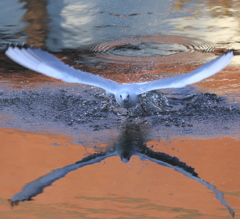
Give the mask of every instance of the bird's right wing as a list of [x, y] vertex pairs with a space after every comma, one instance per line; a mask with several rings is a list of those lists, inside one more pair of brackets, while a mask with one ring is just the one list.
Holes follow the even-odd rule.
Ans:
[[10, 199], [9, 200], [11, 207], [13, 207], [22, 201], [28, 201], [32, 200], [32, 197], [36, 196], [41, 193], [43, 192], [44, 188], [49, 186], [53, 183], [61, 178], [62, 178], [70, 172], [85, 166], [94, 164], [100, 162], [105, 159], [112, 156], [117, 156], [116, 152], [113, 152], [107, 151], [105, 152], [95, 153], [88, 156], [73, 164], [57, 169], [56, 169], [49, 173], [29, 183], [23, 187], [22, 191], [16, 194]]
[[7, 56], [19, 64], [23, 66], [32, 70], [54, 78], [59, 79], [65, 82], [74, 83], [78, 83], [90, 85], [102, 88], [107, 91], [111, 93], [115, 93], [116, 88], [119, 84], [111, 80], [89, 73], [79, 70], [73, 68], [65, 64], [54, 56], [47, 52], [33, 47], [22, 47], [9, 45], [9, 46], [5, 53]]

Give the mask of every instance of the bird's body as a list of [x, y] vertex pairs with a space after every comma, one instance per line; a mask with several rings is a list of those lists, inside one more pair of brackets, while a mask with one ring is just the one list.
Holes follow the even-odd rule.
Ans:
[[70, 83], [75, 83], [86, 84], [102, 88], [109, 94], [113, 94], [118, 104], [122, 107], [127, 108], [127, 109], [136, 105], [138, 101], [138, 96], [143, 93], [153, 90], [168, 88], [179, 88], [195, 83], [213, 75], [220, 71], [228, 65], [234, 56], [232, 51], [229, 52], [203, 65], [192, 72], [182, 75], [154, 81], [128, 84], [120, 84], [114, 81], [86, 72], [72, 68], [62, 62], [54, 56], [47, 52], [33, 47], [22, 47], [10, 45], [5, 54], [10, 58], [19, 64], [30, 69], [48, 76]]

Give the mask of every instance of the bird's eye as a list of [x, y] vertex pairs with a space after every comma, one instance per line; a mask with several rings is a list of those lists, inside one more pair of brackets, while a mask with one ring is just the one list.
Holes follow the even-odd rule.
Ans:
[[122, 95], [120, 95], [120, 98], [122, 98]]

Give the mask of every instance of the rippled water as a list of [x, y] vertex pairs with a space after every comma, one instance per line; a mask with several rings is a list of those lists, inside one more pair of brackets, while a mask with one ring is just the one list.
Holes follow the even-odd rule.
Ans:
[[[208, 0], [204, 1], [157, 0], [145, 1], [134, 1], [124, 0], [118, 1], [40, 0], [1, 0], [0, 5], [0, 100], [1, 175], [0, 218], [72, 218], [76, 217], [83, 218], [216, 218], [239, 218], [240, 208], [239, 186], [240, 112], [239, 31], [239, 1]], [[205, 62], [232, 49], [236, 56], [228, 67], [216, 75], [201, 82], [182, 89], [169, 89], [150, 92], [141, 98], [141, 103], [147, 108], [145, 114], [140, 106], [132, 109], [128, 113], [104, 94], [103, 90], [89, 86], [63, 83], [25, 69], [8, 59], [4, 54], [6, 44], [11, 42], [20, 44], [25, 43], [46, 49], [68, 64], [81, 69], [122, 83], [155, 80], [185, 73], [193, 70]]]

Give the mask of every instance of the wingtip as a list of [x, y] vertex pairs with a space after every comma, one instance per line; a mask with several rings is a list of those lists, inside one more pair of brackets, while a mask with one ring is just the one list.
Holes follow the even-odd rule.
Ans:
[[14, 43], [10, 42], [12, 43], [7, 43], [6, 46], [7, 51], [9, 48], [14, 48], [12, 49], [16, 48], [23, 49], [32, 48], [36, 48], [32, 45], [29, 45], [25, 43], [20, 44], [18, 43]]
[[232, 49], [230, 50], [225, 54], [232, 54], [230, 55], [235, 56], [235, 51], [236, 50]]
[[31, 50], [36, 49], [33, 45], [29, 45], [25, 43], [20, 44], [18, 43], [8, 43], [7, 45], [6, 43], [5, 55], [9, 57], [10, 58], [14, 55], [15, 55], [18, 49], [18, 51], [21, 50], [19, 51], [23, 50], [27, 50], [29, 49]]
[[[219, 57], [220, 59], [220, 57], [224, 57], [228, 59], [229, 61], [235, 56], [234, 51], [235, 50], [228, 50], [228, 51]], [[226, 59], [225, 58], [225, 60], [226, 60]]]

